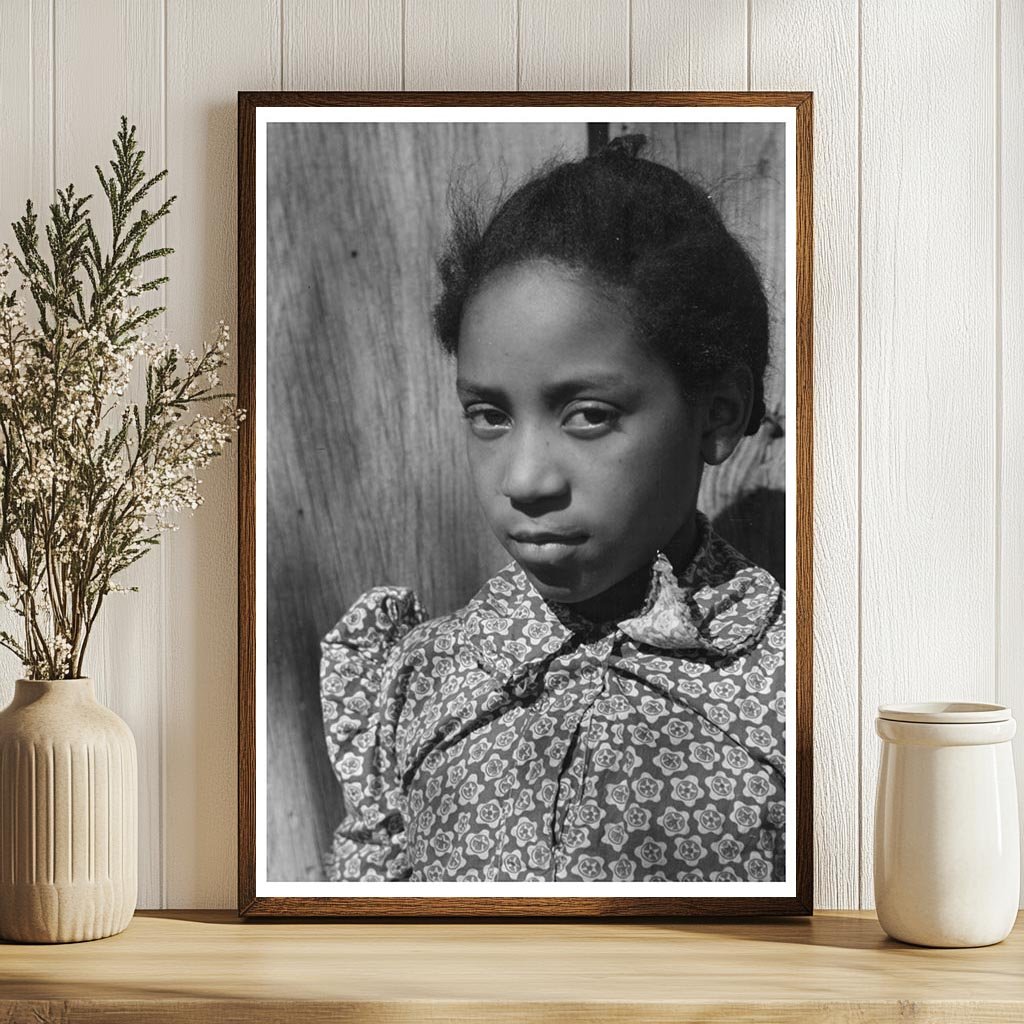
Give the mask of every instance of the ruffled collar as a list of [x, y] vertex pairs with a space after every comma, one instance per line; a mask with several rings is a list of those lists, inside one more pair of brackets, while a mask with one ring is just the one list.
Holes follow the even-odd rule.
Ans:
[[765, 570], [753, 564], [715, 532], [705, 514], [696, 511], [699, 538], [696, 554], [678, 575], [667, 557], [659, 551], [653, 559], [645, 598], [637, 613], [617, 622], [595, 623], [575, 613], [570, 605], [551, 605], [540, 596], [520, 567], [512, 562], [487, 582], [466, 608], [466, 615], [475, 616], [477, 644], [493, 667], [510, 669], [544, 659], [558, 651], [567, 641], [627, 637], [642, 649], [701, 652], [705, 657], [730, 658], [753, 646], [778, 615], [782, 591], [777, 581]]

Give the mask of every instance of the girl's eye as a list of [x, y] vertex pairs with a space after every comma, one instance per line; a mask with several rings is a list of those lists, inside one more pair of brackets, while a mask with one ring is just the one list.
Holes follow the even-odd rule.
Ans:
[[494, 406], [476, 405], [464, 409], [463, 415], [474, 435], [485, 439], [498, 437], [507, 431], [510, 425], [509, 416]]
[[569, 411], [563, 422], [563, 426], [571, 433], [576, 436], [585, 438], [601, 436], [613, 428], [618, 419], [619, 413], [615, 408], [606, 405], [591, 404], [583, 406], [578, 406]]

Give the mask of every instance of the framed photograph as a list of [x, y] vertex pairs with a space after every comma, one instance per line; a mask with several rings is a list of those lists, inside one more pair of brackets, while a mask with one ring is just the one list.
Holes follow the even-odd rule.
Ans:
[[638, 916], [808, 914], [812, 911], [812, 278], [811, 93], [238, 93], [239, 404], [249, 411], [239, 438], [239, 914], [247, 915], [418, 916]]

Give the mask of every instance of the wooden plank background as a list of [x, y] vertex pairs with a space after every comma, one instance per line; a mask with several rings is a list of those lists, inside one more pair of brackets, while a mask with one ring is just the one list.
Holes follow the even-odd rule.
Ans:
[[[1024, 607], [1017, 582], [1024, 571], [1023, 352], [1024, 211], [1019, 185], [1024, 168], [1024, 18], [1020, 4], [1006, 0], [939, 0], [926, 6], [888, 0], [422, 0], [3, 0], [0, 40], [0, 224], [17, 218], [28, 195], [44, 207], [57, 184], [96, 190], [90, 167], [106, 160], [121, 111], [137, 124], [150, 167], [169, 167], [169, 190], [181, 197], [164, 228], [169, 246], [166, 329], [186, 350], [233, 316], [235, 279], [235, 93], [241, 89], [807, 88], [815, 92], [816, 363], [815, 476], [816, 893], [819, 907], [871, 906], [871, 816], [878, 748], [871, 721], [877, 703], [965, 694], [1019, 705], [1024, 699]], [[141, 906], [230, 907], [235, 900], [235, 452], [233, 447], [204, 474], [204, 505], [134, 570], [140, 593], [110, 598], [86, 669], [139, 738], [142, 785]], [[0, 700], [8, 699], [21, 666], [5, 651], [0, 657]]]

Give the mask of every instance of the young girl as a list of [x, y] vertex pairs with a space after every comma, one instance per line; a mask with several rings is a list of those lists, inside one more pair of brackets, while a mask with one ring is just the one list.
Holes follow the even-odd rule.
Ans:
[[328, 879], [376, 881], [777, 881], [785, 878], [785, 596], [775, 579], [723, 541], [695, 505], [704, 465], [720, 465], [761, 422], [769, 330], [766, 300], [755, 268], [704, 194], [671, 169], [637, 156], [644, 137], [627, 135], [587, 159], [547, 165], [501, 204], [483, 230], [470, 207], [457, 208], [454, 228], [439, 264], [442, 289], [433, 320], [442, 347], [455, 356], [471, 474], [489, 524], [514, 561], [488, 582], [464, 608], [431, 621], [409, 589], [379, 586], [361, 597], [322, 641], [321, 688], [329, 754], [343, 789], [346, 811], [327, 858]]

